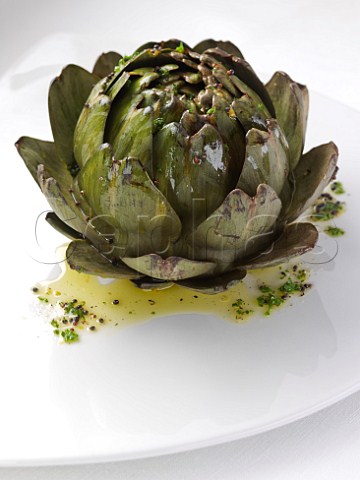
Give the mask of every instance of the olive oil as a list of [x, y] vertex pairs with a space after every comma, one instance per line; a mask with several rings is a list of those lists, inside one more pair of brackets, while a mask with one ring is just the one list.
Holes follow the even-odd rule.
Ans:
[[[39, 300], [50, 313], [49, 321], [54, 327], [54, 332], [61, 339], [68, 338], [70, 332], [84, 330], [95, 331], [106, 325], [121, 327], [143, 322], [157, 317], [183, 313], [208, 313], [228, 321], [240, 323], [246, 321], [255, 314], [262, 315], [267, 314], [258, 299], [264, 285], [270, 285], [272, 289], [278, 289], [291, 274], [299, 271], [299, 264], [294, 262], [289, 264], [250, 272], [242, 281], [225, 292], [214, 295], [203, 294], [177, 285], [164, 289], [147, 291], [138, 288], [128, 280], [105, 280], [70, 269], [65, 261], [60, 261], [61, 272], [56, 279], [40, 282], [33, 290]], [[60, 247], [59, 258], [64, 258], [66, 247]]]

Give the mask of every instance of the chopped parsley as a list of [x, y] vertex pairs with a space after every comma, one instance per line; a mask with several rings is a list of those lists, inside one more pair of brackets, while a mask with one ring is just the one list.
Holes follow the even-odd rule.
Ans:
[[294, 265], [291, 270], [287, 269], [286, 270], [280, 269], [280, 279], [286, 281], [277, 287], [271, 287], [264, 284], [259, 287], [260, 294], [256, 299], [257, 305], [262, 308], [266, 307], [264, 314], [269, 317], [274, 307], [277, 307], [281, 305], [294, 294], [299, 294], [303, 296], [306, 290], [311, 287], [311, 283], [305, 283], [308, 277], [308, 272], [303, 269], [299, 269], [298, 265]]
[[160, 117], [154, 120], [153, 125], [154, 133], [157, 133], [165, 124], [165, 119]]
[[284, 303], [284, 299], [280, 296], [276, 294], [275, 290], [273, 290], [269, 287], [265, 285], [263, 285], [258, 289], [264, 294], [257, 297], [257, 302], [258, 306], [262, 307], [266, 307], [264, 314], [268, 317], [271, 313], [271, 311], [274, 306], [279, 306]]
[[247, 308], [244, 300], [240, 298], [238, 298], [232, 305], [235, 309], [236, 314], [236, 318], [243, 318], [243, 317], [251, 314], [252, 312], [253, 314], [253, 310]]
[[340, 195], [346, 193], [346, 192], [343, 185], [340, 181], [334, 181], [330, 186], [330, 188], [333, 193], [337, 195]]
[[179, 53], [183, 53], [185, 52], [185, 48], [183, 44], [183, 42], [180, 42], [179, 46], [178, 47], [177, 46], [175, 50]]
[[55, 328], [59, 328], [59, 324], [57, 320], [56, 319], [52, 319], [50, 323], [50, 325], [54, 327]]
[[343, 236], [345, 233], [346, 232], [342, 229], [338, 227], [329, 226], [325, 229], [325, 233], [330, 236], [332, 237], [336, 237]]
[[131, 55], [124, 55], [119, 61], [118, 65], [116, 67], [115, 65], [114, 71], [115, 73], [119, 73], [122, 70], [126, 63], [133, 59], [133, 58], [139, 54], [140, 53], [136, 51]]
[[313, 220], [318, 221], [327, 221], [332, 219], [336, 217], [341, 214], [344, 210], [345, 204], [335, 199], [331, 195], [327, 193], [323, 193], [318, 199], [315, 204], [313, 208], [312, 215]]
[[61, 336], [62, 336], [65, 343], [73, 343], [79, 340], [79, 336], [78, 333], [71, 329], [66, 329], [62, 331], [61, 332]]

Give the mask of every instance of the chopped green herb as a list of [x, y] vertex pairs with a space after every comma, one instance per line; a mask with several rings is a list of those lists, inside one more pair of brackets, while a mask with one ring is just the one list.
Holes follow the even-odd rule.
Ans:
[[233, 308], [234, 306], [237, 315], [236, 316], [237, 318], [241, 318], [246, 315], [251, 315], [249, 314], [253, 313], [253, 310], [246, 308], [246, 305], [244, 300], [240, 298], [239, 297], [232, 305]]
[[161, 67], [157, 70], [156, 70], [158, 74], [164, 77], [168, 77], [170, 73], [168, 69], [164, 67]]
[[272, 292], [271, 288], [265, 285], [263, 285], [259, 287], [259, 290], [263, 293], [268, 293]]
[[338, 181], [334, 181], [330, 186], [331, 192], [332, 190], [334, 194], [339, 195], [346, 193], [346, 192], [342, 183]]
[[[267, 307], [267, 308], [264, 313], [268, 317], [271, 313], [271, 311], [274, 306], [279, 306], [284, 303], [284, 299], [279, 296], [276, 295], [275, 292], [268, 287], [266, 287], [267, 289], [266, 291], [267, 293], [258, 297], [257, 298], [257, 302], [258, 306], [263, 307]], [[262, 291], [265, 291], [263, 290], [259, 289]]]
[[155, 133], [161, 129], [164, 125], [165, 123], [165, 119], [160, 117], [154, 120], [153, 125]]
[[136, 51], [131, 55], [124, 55], [119, 61], [118, 65], [116, 67], [115, 65], [114, 72], [116, 73], [120, 72], [126, 63], [131, 60], [137, 55], [140, 53]]
[[281, 292], [292, 293], [296, 291], [301, 291], [302, 286], [301, 285], [299, 282], [294, 282], [290, 277], [279, 289]]
[[39, 301], [40, 301], [44, 303], [48, 303], [49, 302], [48, 298], [39, 296], [40, 297], [37, 297]]
[[215, 113], [216, 112], [216, 108], [214, 107], [212, 107], [208, 109], [206, 113], [208, 114], [206, 115], [210, 115]]
[[53, 333], [56, 335], [59, 335], [60, 334], [60, 330], [58, 329], [54, 329]]
[[57, 320], [56, 319], [52, 319], [54, 320], [51, 320], [50, 324], [55, 328], [59, 328], [59, 324]]
[[184, 44], [183, 46], [183, 42], [180, 42], [179, 46], [178, 47], [177, 46], [175, 50], [180, 53], [184, 53], [185, 49]]
[[61, 332], [61, 335], [66, 343], [71, 343], [75, 342], [79, 340], [79, 335], [74, 330], [68, 329], [66, 329]]
[[328, 226], [325, 230], [325, 233], [332, 237], [337, 237], [342, 236], [346, 233], [345, 232], [343, 229], [336, 227]]
[[296, 277], [300, 282], [304, 282], [307, 279], [308, 275], [306, 271], [307, 270], [301, 269], [300, 271], [299, 269], [296, 275]]
[[264, 112], [264, 104], [262, 103], [260, 103], [257, 105], [257, 109], [262, 112], [263, 110]]
[[313, 212], [312, 217], [314, 220], [321, 221], [326, 221], [330, 220], [339, 215], [343, 212], [345, 203], [335, 200], [329, 193], [323, 193], [319, 198], [313, 208]]

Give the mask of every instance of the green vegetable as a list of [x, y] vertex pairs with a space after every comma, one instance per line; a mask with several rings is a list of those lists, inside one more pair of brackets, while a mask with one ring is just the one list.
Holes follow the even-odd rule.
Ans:
[[244, 59], [239, 49], [233, 43], [208, 39], [192, 48], [178, 40], [141, 45], [133, 55], [122, 57], [114, 51], [101, 55], [91, 73], [78, 66], [68, 65], [52, 83], [49, 92], [49, 113], [54, 143], [23, 136], [17, 143], [19, 153], [53, 209], [47, 216], [49, 223], [73, 240], [67, 250], [67, 261], [76, 271], [107, 277], [131, 279], [140, 288], [163, 288], [175, 283], [206, 293], [219, 293], [240, 281], [249, 269], [260, 268], [281, 263], [314, 247], [318, 237], [317, 228], [309, 223], [295, 223], [301, 214], [313, 204], [335, 173], [338, 151], [332, 142], [314, 148], [303, 155], [308, 106], [308, 90], [284, 73], [276, 72], [265, 86]]
[[330, 187], [331, 191], [333, 191], [334, 194], [339, 195], [346, 193], [346, 192], [343, 185], [340, 181], [336, 181], [332, 183]]
[[313, 208], [313, 219], [317, 221], [327, 221], [332, 219], [336, 217], [342, 213], [344, 209], [344, 203], [337, 200], [328, 193], [323, 193], [319, 198]]
[[240, 298], [239, 297], [232, 305], [233, 308], [234, 306], [237, 316], [237, 318], [242, 318], [245, 316], [249, 315], [254, 312], [253, 311], [247, 307], [244, 300]]
[[62, 336], [65, 343], [73, 343], [79, 340], [79, 335], [74, 330], [68, 329], [64, 329], [66, 330], [61, 331], [61, 336]]
[[266, 286], [262, 286], [261, 288], [260, 286], [260, 291], [264, 293], [264, 294], [258, 297], [257, 298], [257, 302], [258, 306], [263, 307], [267, 307], [264, 314], [268, 317], [270, 315], [273, 307], [275, 306], [279, 306], [284, 303], [284, 299], [282, 297], [277, 295], [275, 291]]
[[343, 236], [345, 233], [346, 232], [342, 229], [338, 227], [336, 227], [328, 226], [325, 230], [325, 234], [326, 232], [329, 236], [336, 237]]

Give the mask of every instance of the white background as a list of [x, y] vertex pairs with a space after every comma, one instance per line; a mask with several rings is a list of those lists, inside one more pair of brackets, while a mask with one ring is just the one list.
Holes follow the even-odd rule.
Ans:
[[[32, 47], [56, 32], [66, 45], [69, 34], [89, 35], [89, 44], [82, 46], [84, 58], [96, 57], [99, 52], [114, 49], [127, 54], [149, 39], [159, 40], [174, 37], [182, 38], [190, 45], [204, 38], [228, 39], [236, 42], [256, 71], [269, 76], [275, 70], [284, 70], [299, 82], [307, 84], [309, 88], [360, 111], [360, 3], [356, 0], [315, 0], [283, 1], [279, 0], [227, 1], [199, 1], [191, 0], [138, 2], [90, 1], [64, 0], [60, 3], [42, 0], [32, 2], [8, 0], [0, 2], [0, 64], [2, 73], [12, 69], [31, 52]], [[116, 479], [133, 480], [158, 479], [185, 480], [281, 479], [354, 480], [360, 478], [360, 394], [357, 393], [335, 405], [297, 422], [260, 435], [219, 446], [151, 459], [96, 465], [0, 469], [0, 479]], [[53, 52], [53, 64], [70, 63], [72, 52], [70, 43], [66, 59]], [[360, 133], [358, 125], [348, 125], [356, 137]], [[132, 38], [123, 38], [124, 24], [132, 34]], [[94, 31], [99, 33], [98, 44], [94, 43]]]

